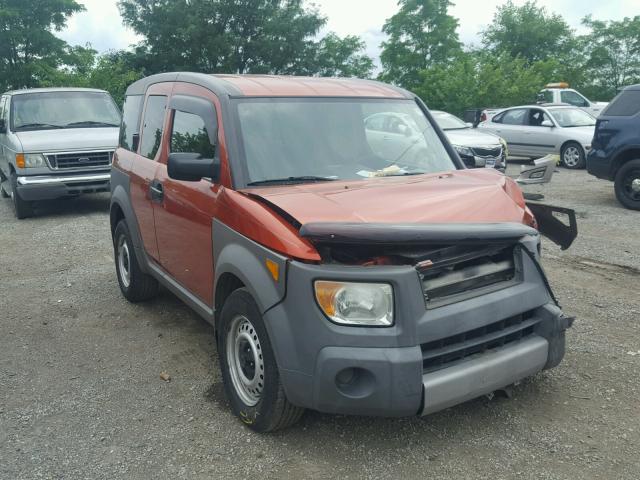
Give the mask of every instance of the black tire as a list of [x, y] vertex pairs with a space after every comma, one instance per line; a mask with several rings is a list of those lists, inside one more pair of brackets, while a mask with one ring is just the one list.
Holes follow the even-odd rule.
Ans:
[[148, 300], [156, 296], [158, 292], [158, 283], [156, 279], [144, 273], [141, 269], [133, 245], [128, 227], [125, 220], [121, 220], [117, 225], [113, 233], [114, 255], [115, 263], [118, 282], [123, 295], [129, 301], [134, 303]]
[[10, 198], [10, 193], [6, 191], [5, 190], [3, 186], [3, 182], [7, 181], [7, 177], [4, 174], [0, 168], [0, 197], [5, 198]]
[[615, 193], [618, 200], [624, 207], [634, 210], [640, 210], [640, 158], [626, 162], [618, 171], [615, 178]]
[[[244, 287], [233, 292], [224, 303], [218, 325], [218, 353], [225, 391], [234, 414], [251, 429], [258, 432], [271, 432], [291, 426], [298, 421], [305, 409], [292, 405], [288, 400], [281, 383], [273, 350], [260, 312], [252, 296]], [[239, 375], [239, 371], [248, 382], [254, 381], [255, 385], [250, 387], [243, 383]], [[245, 338], [238, 341], [238, 348], [228, 348], [231, 344], [236, 345], [235, 339], [243, 334]], [[234, 380], [240, 383], [245, 386], [234, 386]]]
[[561, 162], [564, 167], [570, 169], [584, 169], [586, 164], [585, 157], [585, 152], [582, 146], [576, 142], [568, 142], [561, 148]]
[[17, 176], [15, 172], [12, 171], [10, 181], [12, 190], [11, 195], [14, 209], [14, 213], [17, 219], [24, 219], [29, 217], [33, 215], [32, 203], [27, 201], [23, 200], [20, 196], [17, 189]]

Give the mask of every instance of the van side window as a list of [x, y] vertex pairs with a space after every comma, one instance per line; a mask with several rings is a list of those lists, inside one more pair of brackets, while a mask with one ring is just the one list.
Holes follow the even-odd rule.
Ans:
[[165, 117], [165, 113], [168, 97], [164, 96], [155, 95], [148, 97], [140, 143], [140, 155], [153, 160], [155, 157], [160, 146], [162, 136]]
[[210, 142], [206, 126], [204, 120], [198, 115], [180, 111], [175, 111], [172, 130], [170, 151], [174, 153], [198, 153], [204, 159], [209, 159], [214, 158], [215, 152], [215, 148]]
[[120, 138], [119, 143], [122, 148], [129, 150], [136, 150], [133, 140], [134, 135], [139, 135], [139, 125], [144, 95], [131, 95], [126, 97], [123, 108], [123, 114], [120, 132]]

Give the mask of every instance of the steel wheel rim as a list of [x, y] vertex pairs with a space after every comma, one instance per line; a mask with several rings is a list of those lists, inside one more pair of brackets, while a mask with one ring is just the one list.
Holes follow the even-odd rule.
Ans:
[[579, 161], [580, 157], [580, 153], [577, 147], [570, 147], [566, 148], [563, 157], [564, 163], [568, 166], [572, 167], [577, 165]]
[[255, 406], [260, 400], [264, 386], [264, 362], [260, 343], [255, 328], [245, 316], [239, 315], [232, 320], [230, 329], [226, 341], [226, 357], [230, 376], [234, 389], [242, 401], [248, 406]]
[[121, 235], [118, 240], [118, 246], [117, 250], [118, 260], [118, 269], [120, 278], [124, 287], [127, 288], [130, 286], [131, 280], [131, 259], [129, 251], [128, 244], [124, 235]]
[[634, 201], [640, 201], [640, 170], [631, 170], [627, 175], [624, 180], [623, 185], [623, 190], [627, 197]]

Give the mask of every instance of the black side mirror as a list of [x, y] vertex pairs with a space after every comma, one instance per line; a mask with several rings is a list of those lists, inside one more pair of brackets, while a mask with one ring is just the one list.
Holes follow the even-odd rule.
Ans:
[[0, 133], [3, 134], [7, 133], [7, 128], [5, 119], [0, 119]]
[[209, 178], [215, 183], [219, 181], [220, 167], [219, 159], [206, 159], [197, 153], [171, 153], [168, 158], [168, 164], [167, 168], [169, 177], [176, 180], [187, 181], [199, 181], [204, 178]]

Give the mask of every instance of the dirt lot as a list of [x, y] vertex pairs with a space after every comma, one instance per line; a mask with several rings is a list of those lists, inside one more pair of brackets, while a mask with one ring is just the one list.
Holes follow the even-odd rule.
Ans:
[[[389, 419], [341, 417], [308, 412], [299, 425], [287, 431], [263, 436], [253, 434], [228, 412], [222, 392], [212, 329], [166, 291], [156, 302], [132, 306], [121, 297], [114, 272], [108, 224], [108, 196], [96, 196], [51, 203], [39, 210], [36, 218], [18, 222], [13, 218], [9, 201], [0, 202], [0, 478], [305, 478], [423, 478], [640, 479], [640, 212], [625, 211], [616, 203], [611, 184], [593, 179], [584, 172], [559, 171], [550, 185], [531, 189], [545, 192], [547, 201], [576, 209], [579, 216], [580, 240], [566, 253], [546, 243], [544, 265], [565, 311], [578, 318], [568, 337], [568, 353], [562, 366], [518, 385], [512, 398], [479, 399], [425, 418]], [[172, 376], [168, 383], [158, 377], [164, 370]]]

